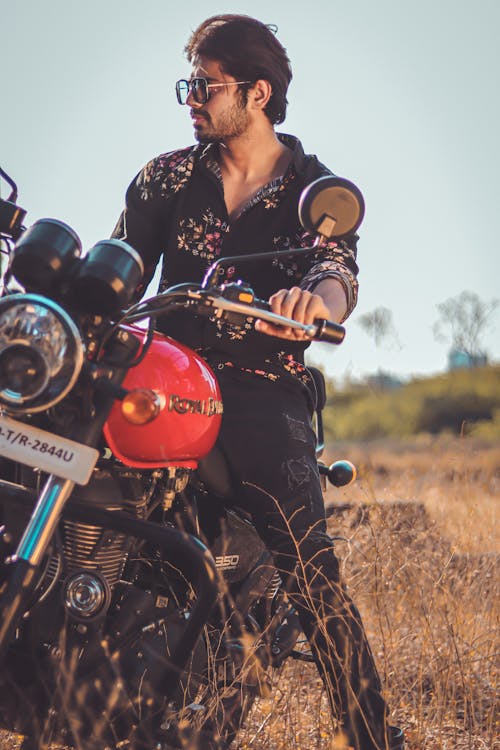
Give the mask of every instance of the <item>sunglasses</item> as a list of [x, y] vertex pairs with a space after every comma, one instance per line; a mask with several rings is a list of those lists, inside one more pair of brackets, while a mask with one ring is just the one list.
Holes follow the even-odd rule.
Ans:
[[204, 77], [196, 77], [189, 80], [183, 79], [176, 82], [175, 87], [178, 103], [185, 106], [190, 93], [197, 104], [205, 104], [210, 98], [210, 88], [219, 88], [224, 86], [248, 84], [252, 81], [217, 82], [215, 83], [209, 83]]

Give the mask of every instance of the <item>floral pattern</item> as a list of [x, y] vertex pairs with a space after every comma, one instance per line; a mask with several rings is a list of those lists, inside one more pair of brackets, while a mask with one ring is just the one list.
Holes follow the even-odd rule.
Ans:
[[245, 322], [242, 324], [235, 325], [222, 320], [213, 316], [210, 320], [215, 324], [217, 331], [216, 336], [220, 341], [226, 339], [233, 342], [238, 341], [242, 341], [249, 331], [253, 330], [254, 322], [252, 318], [246, 318]]
[[[201, 280], [211, 264], [222, 257], [250, 255], [260, 248], [283, 250], [296, 247], [313, 247], [315, 238], [303, 231], [298, 222], [297, 207], [301, 189], [315, 179], [330, 172], [314, 157], [305, 155], [299, 141], [290, 136], [279, 134], [280, 140], [293, 151], [293, 157], [284, 175], [266, 184], [251, 197], [236, 217], [229, 217], [224, 199], [224, 188], [216, 144], [203, 144], [160, 155], [147, 164], [127, 191], [127, 206], [116, 227], [114, 236], [128, 240], [141, 254], [147, 270], [144, 286], [153, 274], [158, 261], [163, 255], [163, 267], [160, 285], [162, 292], [171, 284]], [[259, 297], [266, 298], [276, 290], [297, 285], [312, 291], [319, 282], [328, 277], [337, 278], [345, 287], [349, 313], [357, 302], [355, 236], [351, 244], [322, 241], [310, 255], [276, 259], [263, 267], [236, 263], [225, 270], [225, 282], [245, 277]], [[272, 347], [284, 345], [254, 332], [254, 320], [248, 317], [242, 324], [213, 318], [195, 330], [200, 350], [223, 352], [222, 367], [234, 367], [275, 382], [281, 377], [291, 377], [307, 382], [307, 371], [301, 360], [303, 347], [294, 343], [287, 351], [277, 351]], [[172, 330], [171, 335], [183, 336], [181, 328]]]
[[201, 221], [198, 221], [193, 218], [181, 218], [179, 222], [179, 227], [180, 231], [177, 237], [177, 245], [179, 250], [184, 251], [208, 261], [209, 265], [221, 255], [222, 244], [223, 238], [229, 230], [229, 223], [216, 216], [212, 209], [206, 208], [202, 214]]
[[224, 370], [225, 368], [236, 369], [241, 372], [247, 373], [257, 377], [266, 379], [274, 383], [277, 382], [285, 375], [291, 376], [293, 379], [298, 380], [304, 385], [309, 387], [311, 383], [311, 377], [307, 368], [304, 364], [295, 360], [291, 354], [281, 350], [271, 357], [265, 357], [262, 367], [254, 367], [244, 366], [236, 363], [230, 359], [218, 361], [215, 365], [215, 369], [219, 370]]

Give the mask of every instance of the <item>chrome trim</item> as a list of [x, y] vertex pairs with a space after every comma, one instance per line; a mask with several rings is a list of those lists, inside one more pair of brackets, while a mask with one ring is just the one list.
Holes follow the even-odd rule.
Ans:
[[73, 481], [50, 475], [44, 487], [15, 553], [15, 557], [26, 561], [31, 565], [35, 567], [40, 564], [47, 549], [54, 533], [63, 509], [75, 485]]
[[[49, 402], [45, 401], [41, 404], [31, 404], [27, 401], [19, 402], [4, 396], [0, 398], [3, 402], [5, 407], [13, 413], [35, 413], [46, 410], [64, 398], [73, 387], [80, 373], [84, 359], [84, 347], [79, 329], [67, 312], [59, 305], [50, 299], [41, 295], [28, 293], [10, 295], [0, 299], [0, 315], [2, 310], [17, 304], [31, 304], [46, 308], [59, 318], [63, 327], [68, 329], [68, 339], [71, 339], [71, 344], [74, 348], [73, 359], [73, 372], [66, 386]], [[31, 398], [34, 402], [39, 394]]]

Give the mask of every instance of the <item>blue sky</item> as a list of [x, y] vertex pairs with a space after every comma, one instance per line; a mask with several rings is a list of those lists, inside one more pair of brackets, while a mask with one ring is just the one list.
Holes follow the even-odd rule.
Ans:
[[[469, 288], [487, 300], [499, 296], [498, 184], [500, 171], [500, 119], [498, 31], [500, 24], [500, 3], [496, 0], [334, 0], [292, 4], [284, 0], [220, 3], [210, 1], [132, 0], [33, 0], [17, 3], [0, 0], [2, 31], [2, 81], [0, 133], [0, 165], [18, 181], [20, 204], [28, 210], [27, 223], [48, 215], [68, 222], [77, 232], [87, 248], [110, 233], [122, 206], [125, 188], [142, 165], [156, 154], [194, 142], [187, 110], [176, 105], [173, 82], [190, 72], [181, 52], [191, 30], [209, 14], [242, 11], [278, 26], [278, 37], [288, 50], [294, 71], [287, 119], [279, 129], [300, 136], [306, 151], [314, 153], [336, 173], [354, 180], [364, 192], [367, 208], [359, 245], [360, 301], [348, 324], [346, 342], [337, 349], [316, 346], [312, 354], [332, 376], [359, 375], [381, 368], [397, 374], [433, 373], [446, 368], [447, 345], [435, 341], [432, 332], [437, 304]], [[392, 310], [400, 344], [378, 350], [356, 321], [359, 316], [382, 305]], [[500, 359], [499, 314], [483, 340], [493, 359]]]

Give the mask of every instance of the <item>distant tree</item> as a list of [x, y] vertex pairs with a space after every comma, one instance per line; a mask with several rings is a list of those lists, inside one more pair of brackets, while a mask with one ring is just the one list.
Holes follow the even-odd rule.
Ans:
[[499, 303], [496, 298], [489, 301], [483, 301], [476, 293], [466, 290], [436, 306], [440, 317], [433, 326], [434, 337], [439, 341], [450, 341], [452, 349], [464, 352], [472, 359], [479, 358], [484, 352], [481, 345], [481, 340]]
[[[361, 316], [357, 321], [362, 328], [373, 340], [377, 349], [382, 345], [387, 345], [387, 349], [394, 345], [400, 347], [398, 335], [393, 320], [392, 312], [387, 308], [381, 306]], [[382, 371], [379, 366], [377, 373], [369, 377], [367, 381], [372, 388], [381, 391], [394, 387], [394, 382], [391, 375]]]
[[398, 336], [394, 325], [392, 312], [387, 308], [381, 306], [376, 308], [372, 311], [364, 314], [356, 320], [362, 328], [374, 341], [377, 348], [383, 343], [390, 344], [399, 343]]

